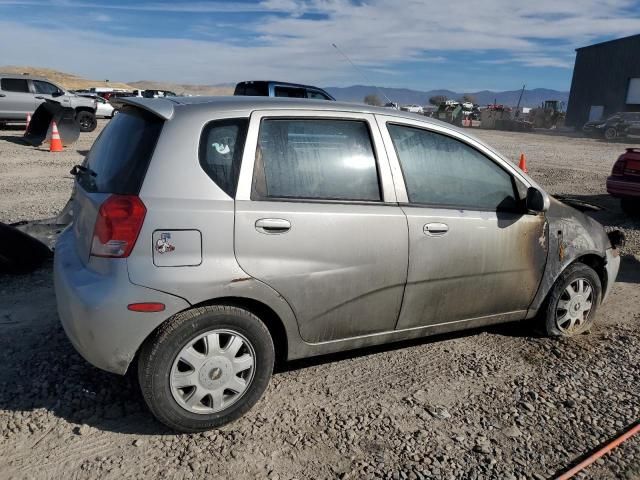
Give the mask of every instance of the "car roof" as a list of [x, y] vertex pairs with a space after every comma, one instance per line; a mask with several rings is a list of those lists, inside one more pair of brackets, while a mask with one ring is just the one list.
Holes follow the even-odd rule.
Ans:
[[0, 72], [0, 78], [24, 79], [29, 80], [36, 80], [45, 81], [51, 83], [55, 83], [45, 77], [27, 74], [12, 73], [8, 73]]
[[455, 128], [453, 125], [421, 115], [397, 110], [354, 103], [321, 100], [258, 96], [195, 96], [191, 97], [172, 97], [156, 98], [124, 97], [120, 100], [125, 104], [132, 105], [149, 111], [167, 120], [172, 118], [175, 109], [186, 110], [190, 108], [208, 109], [212, 111], [265, 110], [274, 109], [313, 110], [377, 114], [412, 119], [434, 124], [445, 125], [450, 128]]
[[324, 91], [325, 90], [317, 86], [302, 84], [281, 81], [267, 80], [251, 80], [249, 81], [244, 81], [240, 82], [235, 86], [239, 85], [256, 83], [263, 84], [272, 84], [284, 86], [303, 88], [318, 90]]

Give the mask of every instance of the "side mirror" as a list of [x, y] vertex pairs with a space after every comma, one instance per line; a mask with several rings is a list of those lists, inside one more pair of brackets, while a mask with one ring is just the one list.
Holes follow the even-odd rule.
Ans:
[[526, 206], [527, 210], [535, 212], [544, 212], [548, 210], [549, 206], [549, 201], [545, 194], [539, 190], [534, 187], [529, 187], [527, 191], [526, 202]]
[[56, 90], [58, 91], [52, 93], [52, 97], [58, 97], [64, 95], [64, 92], [59, 90]]

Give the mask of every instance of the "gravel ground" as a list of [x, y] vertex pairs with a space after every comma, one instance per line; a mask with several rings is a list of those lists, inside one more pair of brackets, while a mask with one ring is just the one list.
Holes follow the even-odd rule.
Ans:
[[[602, 207], [593, 215], [606, 226], [624, 229], [629, 240], [618, 282], [606, 304], [600, 309], [593, 333], [565, 341], [537, 337], [527, 325], [512, 324], [281, 365], [262, 400], [243, 418], [219, 430], [197, 435], [175, 435], [158, 424], [147, 412], [133, 377], [118, 377], [90, 367], [72, 348], [58, 323], [50, 264], [27, 276], [0, 276], [0, 478], [135, 478], [139, 477], [188, 478], [216, 477], [287, 479], [321, 478], [456, 479], [548, 479], [640, 419], [640, 257], [639, 222], [623, 215], [616, 201], [607, 197], [603, 182], [624, 145], [550, 134], [523, 134], [475, 130], [476, 134], [513, 159], [526, 152], [531, 175], [551, 193], [570, 195]], [[89, 148], [97, 133], [83, 134], [74, 149], [58, 155], [16, 144], [20, 130], [1, 130], [0, 135], [0, 222], [55, 216], [67, 200], [72, 183], [68, 171]], [[635, 437], [587, 469], [580, 478], [603, 479], [640, 479], [640, 437]]]

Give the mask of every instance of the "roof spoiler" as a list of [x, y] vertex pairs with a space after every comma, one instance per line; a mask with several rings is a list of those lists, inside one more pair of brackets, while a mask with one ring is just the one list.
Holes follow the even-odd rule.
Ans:
[[170, 120], [174, 113], [174, 109], [176, 102], [163, 98], [126, 97], [119, 97], [116, 101], [111, 102], [117, 109], [120, 105], [117, 104], [136, 106], [150, 112], [166, 120]]

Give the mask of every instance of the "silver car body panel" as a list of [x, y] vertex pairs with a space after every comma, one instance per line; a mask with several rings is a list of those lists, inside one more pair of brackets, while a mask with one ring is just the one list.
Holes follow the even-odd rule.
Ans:
[[[531, 179], [480, 141], [445, 123], [400, 111], [336, 102], [259, 97], [172, 97], [160, 99], [127, 98], [122, 100], [163, 117], [165, 123], [139, 194], [148, 211], [135, 247], [127, 260], [98, 259], [88, 256], [92, 226], [101, 198], [81, 198], [78, 232], [64, 235], [56, 252], [56, 285], [61, 318], [75, 345], [88, 360], [102, 368], [121, 373], [151, 331], [178, 311], [204, 303], [249, 301], [265, 305], [277, 315], [286, 334], [286, 358], [293, 359], [502, 322], [533, 315], [563, 268], [583, 255], [596, 255], [605, 264], [608, 277], [614, 279], [618, 267], [602, 226], [543, 194], [550, 210], [545, 215], [523, 215], [518, 219], [482, 212], [440, 211], [409, 206], [402, 176], [385, 124], [389, 120], [442, 132], [466, 142], [500, 164], [525, 186], [540, 188]], [[373, 204], [342, 202], [268, 202], [251, 200], [251, 184], [260, 119], [269, 116], [360, 118], [370, 123], [379, 169], [384, 201]], [[251, 118], [235, 200], [218, 187], [203, 171], [198, 160], [198, 146], [204, 126], [214, 119]], [[201, 264], [171, 267], [153, 265], [154, 232], [164, 230], [198, 230], [202, 236]], [[496, 298], [481, 302], [481, 308], [471, 308], [446, 300], [437, 315], [430, 312], [415, 287], [427, 285], [428, 296], [447, 291], [447, 277], [464, 277], [464, 292], [477, 283], [479, 291], [460, 303], [477, 301], [480, 293]], [[130, 312], [120, 318], [116, 304], [102, 301], [82, 286], [84, 281], [100, 289], [96, 274], [120, 297], [120, 304], [129, 299], [167, 302], [171, 309], [151, 315], [140, 325], [141, 314]], [[409, 265], [411, 237], [429, 217], [429, 222], [457, 224], [462, 234], [437, 252], [431, 238], [414, 241], [415, 265]], [[289, 220], [293, 227], [282, 243], [256, 231], [255, 220], [264, 216]], [[473, 257], [469, 240], [484, 225], [490, 226], [483, 241], [483, 253]], [[94, 335], [100, 323], [100, 344], [72, 339]], [[416, 300], [411, 307], [401, 307], [407, 274], [411, 276], [404, 296]], [[326, 230], [334, 223], [343, 229], [343, 238]], [[457, 309], [455, 314], [442, 315], [445, 305]], [[92, 302], [106, 307], [93, 311], [87, 306]], [[539, 284], [530, 308], [526, 303], [536, 289], [536, 278]], [[558, 244], [557, 231], [563, 231], [562, 242]], [[471, 272], [476, 265], [485, 275]], [[115, 362], [101, 357], [115, 354]], [[558, 258], [561, 243], [564, 258]], [[86, 352], [95, 347], [100, 353]], [[548, 250], [548, 260], [541, 274]]]

